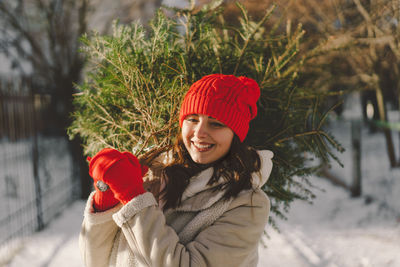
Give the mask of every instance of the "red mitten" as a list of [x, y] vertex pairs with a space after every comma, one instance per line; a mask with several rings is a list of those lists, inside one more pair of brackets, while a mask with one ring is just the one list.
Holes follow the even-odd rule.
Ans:
[[[89, 172], [90, 176], [93, 178], [94, 182], [94, 187], [96, 191], [93, 197], [93, 205], [95, 210], [98, 211], [104, 211], [109, 209], [115, 206], [119, 203], [119, 200], [115, 198], [113, 192], [110, 190], [104, 190], [107, 188], [102, 188], [101, 185], [102, 185], [102, 181], [98, 175], [96, 176], [94, 175], [90, 167]], [[88, 160], [90, 165], [92, 162], [92, 158], [88, 156], [87, 160]]]
[[94, 194], [93, 199], [93, 204], [96, 211], [104, 211], [109, 209], [115, 206], [119, 203], [119, 200], [115, 198], [113, 192], [110, 190], [104, 191], [106, 192], [99, 191], [97, 187], [95, 182], [96, 193]]
[[125, 204], [135, 197], [146, 192], [143, 187], [143, 181], [142, 179], [147, 169], [141, 166], [137, 158], [129, 152], [124, 152], [122, 153], [114, 149], [108, 149], [110, 148], [101, 150], [92, 160], [88, 170], [93, 176], [107, 184], [114, 195], [121, 203]]

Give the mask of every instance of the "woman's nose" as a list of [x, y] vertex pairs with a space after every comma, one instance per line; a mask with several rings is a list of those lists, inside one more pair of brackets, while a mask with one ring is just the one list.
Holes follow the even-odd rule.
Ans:
[[203, 137], [207, 136], [207, 126], [205, 122], [200, 121], [196, 126], [194, 133], [196, 137]]

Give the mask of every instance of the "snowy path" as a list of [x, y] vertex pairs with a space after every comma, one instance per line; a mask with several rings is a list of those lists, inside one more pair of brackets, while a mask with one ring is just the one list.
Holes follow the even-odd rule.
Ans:
[[394, 214], [374, 202], [367, 205], [362, 198], [352, 198], [342, 189], [331, 185], [327, 180], [316, 179], [313, 183], [327, 192], [315, 191], [317, 197], [312, 205], [302, 202], [295, 202], [291, 207], [287, 221], [279, 221], [280, 234], [270, 228], [266, 228], [272, 238], [265, 241], [270, 248], [260, 250], [260, 266], [318, 266], [337, 267], [400, 266], [400, 219]]
[[82, 216], [85, 203], [82, 201], [76, 201], [43, 231], [36, 234], [31, 237], [26, 239], [21, 243], [16, 255], [12, 261], [8, 266], [19, 267], [83, 267], [78, 248], [78, 236], [82, 220]]
[[[288, 266], [303, 267], [365, 267], [372, 266], [383, 267], [400, 266], [400, 219], [374, 202], [366, 205], [364, 199], [354, 199], [349, 197], [348, 193], [324, 180], [316, 179], [312, 182], [320, 188], [324, 188], [325, 192], [316, 190], [316, 198], [313, 205], [303, 202], [295, 202], [290, 209], [287, 221], [277, 221], [281, 233], [277, 233], [270, 225], [266, 229], [270, 238], [262, 238], [267, 247], [259, 246], [260, 258], [258, 267], [284, 267]], [[84, 205], [82, 201], [76, 202], [44, 231], [35, 235], [26, 241], [23, 246], [9, 266], [16, 267], [44, 267], [82, 267], [78, 247], [78, 236]]]

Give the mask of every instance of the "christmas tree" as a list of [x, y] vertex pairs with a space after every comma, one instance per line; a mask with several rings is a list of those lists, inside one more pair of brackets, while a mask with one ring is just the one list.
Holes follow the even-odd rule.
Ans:
[[295, 85], [301, 74], [299, 70], [306, 62], [297, 55], [303, 32], [300, 25], [292, 30], [289, 23], [285, 31], [281, 31], [281, 25], [268, 26], [268, 19], [276, 7], [271, 7], [260, 21], [253, 21], [240, 3], [236, 5], [241, 10], [240, 24], [230, 26], [223, 20], [221, 0], [197, 9], [193, 0], [188, 9], [165, 8], [158, 11], [147, 27], [138, 22], [127, 26], [114, 22], [112, 36], [95, 34], [83, 36], [83, 50], [90, 63], [85, 82], [77, 88], [81, 91], [75, 97], [74, 121], [69, 130], [71, 138], [78, 134], [84, 141], [85, 153], [92, 156], [103, 147], [112, 147], [122, 151], [130, 151], [139, 157], [154, 149], [169, 150], [179, 130], [178, 115], [181, 100], [191, 84], [205, 75], [216, 73], [242, 75], [255, 79], [260, 85], [261, 95], [258, 105], [258, 117], [250, 124], [250, 131], [245, 142], [257, 149], [268, 149], [274, 152], [274, 167], [270, 178], [264, 189], [271, 199], [272, 211], [276, 216], [284, 217], [284, 212], [294, 199], [310, 200], [313, 196], [309, 177], [317, 172], [320, 164], [328, 162], [333, 156], [332, 149], [342, 150], [332, 136], [323, 130], [329, 111], [323, 105], [324, 95], [310, 88], [301, 88]]

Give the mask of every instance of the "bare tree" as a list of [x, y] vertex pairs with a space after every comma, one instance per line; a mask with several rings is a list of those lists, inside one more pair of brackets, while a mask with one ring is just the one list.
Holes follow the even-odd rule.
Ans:
[[400, 60], [400, 31], [398, 25], [400, 18], [399, 12], [400, 8], [399, 2], [394, 0], [371, 0], [367, 1], [353, 0], [356, 7], [363, 20], [359, 25], [359, 35], [353, 37], [357, 44], [356, 49], [352, 52], [354, 56], [350, 57], [349, 61], [356, 72], [361, 81], [365, 83], [368, 87], [375, 91], [377, 106], [377, 112], [385, 135], [388, 154], [391, 167], [400, 166], [400, 162], [396, 158], [391, 129], [388, 125], [387, 108], [387, 104], [389, 101], [399, 108], [400, 92], [400, 78], [399, 74]]
[[316, 50], [315, 65], [324, 71], [319, 74], [321, 78], [327, 81], [327, 85], [332, 86], [339, 80], [342, 87], [350, 89], [361, 90], [362, 100], [365, 108], [365, 103], [369, 98], [375, 105], [374, 120], [378, 122], [385, 136], [388, 156], [391, 167], [399, 167], [400, 163], [396, 158], [390, 125], [387, 115], [387, 103], [391, 104], [398, 109], [399, 103], [400, 78], [399, 74], [400, 58], [400, 33], [398, 25], [400, 19], [399, 12], [400, 6], [397, 0], [359, 0], [345, 1], [341, 0], [331, 1], [303, 0], [299, 1], [290, 1], [291, 5], [287, 7], [288, 16], [294, 18], [308, 26], [312, 32], [311, 41], [320, 45]]
[[52, 120], [63, 125], [57, 125], [62, 129], [68, 121], [67, 117], [71, 109], [71, 99], [73, 91], [73, 84], [79, 81], [84, 60], [78, 51], [78, 39], [87, 29], [86, 19], [88, 11], [88, 0], [73, 1], [69, 0], [20, 0], [16, 1], [0, 1], [1, 24], [3, 24], [0, 42], [1, 48], [13, 62], [14, 67], [19, 69], [24, 76], [33, 76], [38, 93], [42, 92], [49, 93], [52, 97], [51, 114], [55, 116]]

